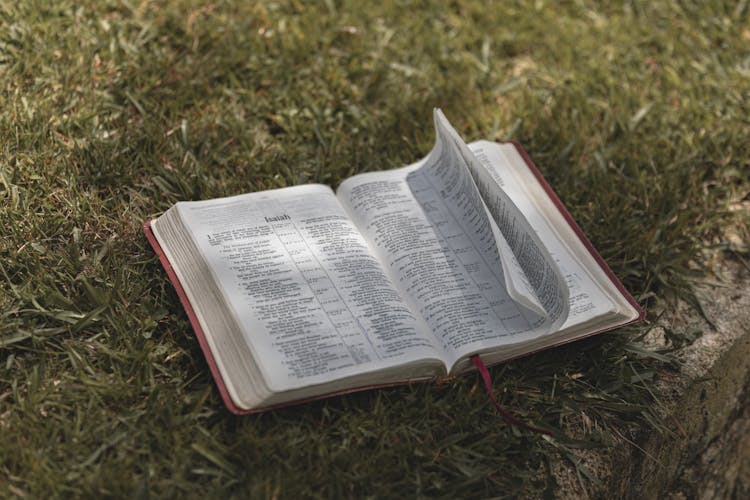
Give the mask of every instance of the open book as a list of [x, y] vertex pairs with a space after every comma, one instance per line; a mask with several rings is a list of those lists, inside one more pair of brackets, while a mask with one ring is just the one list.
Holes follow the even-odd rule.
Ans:
[[601, 259], [518, 144], [478, 141], [467, 146], [439, 110], [435, 111], [436, 144], [427, 158], [401, 169], [359, 174], [344, 181], [336, 192], [324, 185], [305, 185], [203, 201], [178, 203], [143, 227], [179, 294], [228, 409], [238, 413], [247, 413], [330, 395], [461, 373], [474, 369], [470, 358], [476, 354], [489, 365], [640, 320], [642, 311]]

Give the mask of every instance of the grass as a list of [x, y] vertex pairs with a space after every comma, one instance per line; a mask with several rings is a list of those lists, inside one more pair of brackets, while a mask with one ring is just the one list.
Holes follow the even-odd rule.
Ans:
[[562, 431], [553, 441], [504, 425], [474, 378], [367, 392], [249, 417], [235, 417], [224, 410], [180, 303], [141, 233], [140, 224], [182, 199], [201, 199], [308, 182], [335, 184], [354, 173], [400, 166], [425, 155], [432, 143], [431, 108], [439, 105], [467, 139], [515, 139], [522, 143], [612, 268], [644, 305], [670, 308], [670, 296], [690, 297], [690, 282], [709, 270], [706, 259], [717, 249], [746, 253], [750, 170], [750, 8], [746, 2], [501, 2], [359, 2], [99, 1], [0, 1], [0, 493], [9, 496], [236, 496], [270, 497], [511, 496], [523, 491], [551, 495], [559, 488], [549, 470], [554, 460], [567, 460], [587, 490], [597, 485], [576, 457], [576, 448], [613, 444], [622, 429], [673, 432], [673, 424], [661, 421], [649, 385], [672, 365], [668, 354], [641, 350], [637, 339], [658, 320], [506, 364], [491, 371], [499, 398], [521, 417]]

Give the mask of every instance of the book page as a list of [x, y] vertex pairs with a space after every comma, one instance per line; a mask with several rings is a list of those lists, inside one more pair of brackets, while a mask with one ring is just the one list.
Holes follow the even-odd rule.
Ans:
[[215, 276], [226, 299], [242, 326], [242, 332], [271, 389], [275, 391], [287, 390], [405, 363], [414, 359], [438, 357], [430, 338], [420, 331], [420, 322], [405, 304], [360, 233], [348, 218], [330, 188], [313, 184], [215, 200], [177, 203], [179, 213]]
[[[441, 114], [436, 112], [436, 144], [429, 156], [419, 164], [393, 171], [360, 175], [345, 181], [338, 190], [339, 197], [364, 235], [376, 249], [394, 281], [429, 326], [452, 361], [470, 353], [504, 344], [525, 341], [558, 328], [568, 316], [568, 287], [555, 263], [527, 221], [506, 195], [496, 193], [497, 182], [488, 187], [487, 179], [493, 181], [480, 162], [467, 157], [472, 155]], [[483, 183], [485, 190], [481, 191], [475, 181]]]
[[[444, 180], [446, 185], [459, 184], [451, 178], [461, 179], [460, 184], [465, 184], [463, 196], [473, 197], [476, 212], [482, 204], [488, 213], [502, 257], [501, 261], [505, 270], [506, 284], [510, 294], [517, 302], [533, 309], [541, 307], [541, 313], [549, 319], [545, 326], [550, 331], [558, 330], [569, 314], [569, 291], [564, 277], [548, 250], [526, 217], [487, 169], [474, 155], [450, 124], [440, 110], [435, 110], [435, 122], [438, 139], [436, 147], [442, 147], [442, 162], [454, 166], [450, 169], [451, 175]], [[440, 176], [435, 168], [435, 178], [442, 179], [446, 176]]]

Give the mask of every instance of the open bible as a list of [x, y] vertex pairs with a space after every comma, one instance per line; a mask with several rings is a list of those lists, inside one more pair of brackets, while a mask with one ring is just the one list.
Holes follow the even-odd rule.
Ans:
[[143, 227], [176, 289], [199, 340], [226, 405], [234, 413], [250, 413], [297, 402], [369, 388], [458, 374], [474, 369], [470, 357], [479, 355], [486, 364], [493, 364], [637, 321], [644, 313], [599, 256], [518, 144], [481, 141], [466, 145], [438, 109], [434, 115], [437, 142], [427, 157], [415, 164], [394, 170], [358, 174], [344, 181], [335, 192], [325, 185], [305, 185], [203, 201], [179, 202]]

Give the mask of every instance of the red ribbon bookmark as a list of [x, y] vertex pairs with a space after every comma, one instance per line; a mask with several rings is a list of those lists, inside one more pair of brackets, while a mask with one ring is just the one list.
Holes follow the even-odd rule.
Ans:
[[552, 431], [532, 426], [520, 420], [504, 409], [502, 407], [497, 401], [492, 388], [492, 381], [488, 370], [478, 354], [471, 356], [471, 360], [478, 370], [484, 382], [486, 390], [497, 411], [503, 418], [508, 423], [527, 430], [546, 435], [553, 436], [554, 434]]

